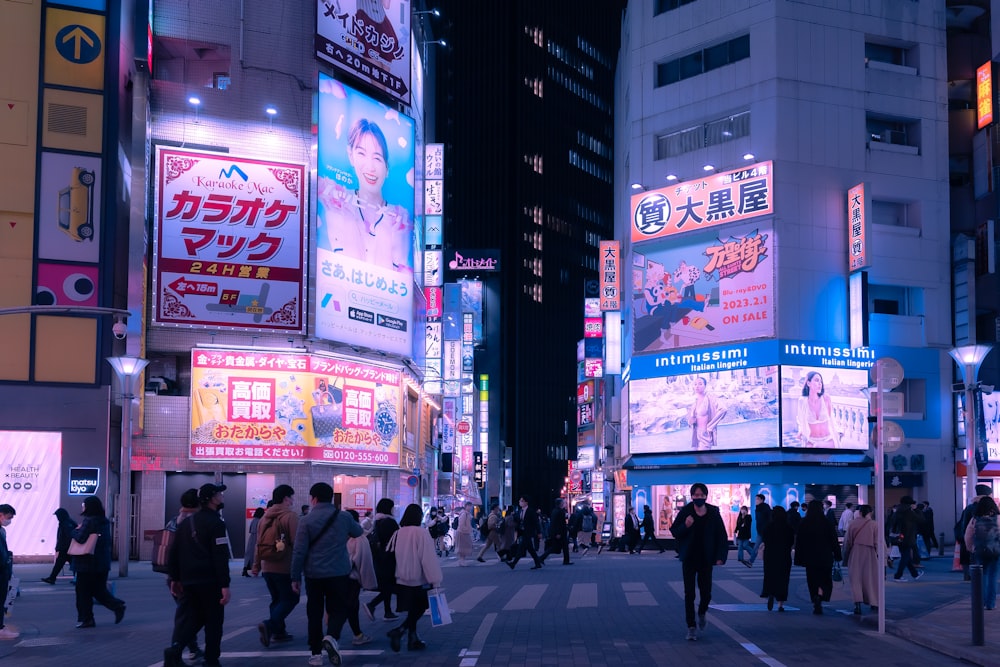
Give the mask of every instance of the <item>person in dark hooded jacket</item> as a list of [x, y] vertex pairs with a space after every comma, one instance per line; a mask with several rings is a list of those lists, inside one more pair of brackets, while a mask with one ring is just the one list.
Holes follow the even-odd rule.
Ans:
[[71, 537], [71, 533], [76, 526], [69, 513], [65, 508], [58, 508], [54, 513], [58, 521], [57, 535], [55, 548], [56, 554], [56, 560], [49, 576], [40, 580], [53, 586], [56, 582], [56, 578], [62, 570], [64, 566], [71, 558], [68, 553]]
[[696, 582], [700, 597], [698, 609], [698, 625], [703, 632], [707, 625], [706, 615], [711, 599], [713, 566], [725, 564], [728, 554], [728, 535], [718, 507], [707, 503], [708, 489], [703, 483], [694, 483], [690, 490], [691, 501], [679, 511], [670, 529], [677, 543], [678, 556], [682, 562], [685, 613], [688, 630], [687, 639], [693, 641], [698, 639], [695, 627], [695, 592]]
[[94, 599], [114, 613], [115, 623], [120, 623], [124, 616], [126, 608], [125, 602], [113, 596], [108, 589], [107, 580], [111, 565], [111, 535], [110, 522], [107, 518], [101, 500], [96, 496], [87, 496], [83, 502], [82, 522], [71, 533], [71, 538], [81, 544], [85, 544], [91, 535], [97, 534], [95, 547], [92, 554], [73, 556], [74, 568], [76, 572], [76, 586], [77, 628], [95, 628], [93, 605]]
[[814, 608], [813, 613], [818, 615], [822, 614], [822, 602], [831, 600], [832, 591], [832, 568], [834, 561], [840, 561], [842, 556], [835, 525], [831, 524], [825, 517], [821, 501], [815, 499], [808, 502], [806, 516], [801, 521], [796, 537], [794, 564], [806, 568], [807, 585]]

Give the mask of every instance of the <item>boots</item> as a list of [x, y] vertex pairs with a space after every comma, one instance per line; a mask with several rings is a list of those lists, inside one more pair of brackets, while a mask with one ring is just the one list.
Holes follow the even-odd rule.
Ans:
[[401, 639], [406, 629], [404, 625], [402, 625], [389, 631], [387, 635], [390, 640], [390, 646], [393, 652], [399, 653], [401, 646]]
[[853, 614], [856, 615], [861, 615], [862, 613], [861, 607], [861, 603], [855, 603], [854, 606]]
[[426, 643], [419, 638], [415, 630], [410, 630], [408, 634], [408, 642], [407, 647], [409, 651], [422, 650], [426, 648]]
[[242, 577], [251, 577], [251, 576], [248, 572], [248, 568], [244, 567], [242, 571]]

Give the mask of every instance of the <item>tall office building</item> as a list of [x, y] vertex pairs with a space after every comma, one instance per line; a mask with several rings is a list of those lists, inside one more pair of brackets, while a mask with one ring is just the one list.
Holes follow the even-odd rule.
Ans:
[[[953, 474], [956, 457], [951, 390], [954, 366], [948, 352], [953, 343], [949, 211], [949, 135], [946, 15], [936, 4], [893, 0], [862, 7], [845, 3], [771, 2], [728, 3], [659, 1], [629, 4], [623, 26], [616, 94], [616, 221], [633, 287], [625, 315], [627, 349], [622, 428], [632, 502], [653, 505], [663, 531], [694, 480], [713, 484], [710, 502], [735, 510], [761, 492], [775, 505], [822, 497], [842, 502], [874, 499], [872, 484], [885, 484], [889, 504], [906, 494], [950, 508], [963, 493]], [[901, 427], [873, 481], [866, 392], [878, 359], [899, 361], [883, 414]]]
[[[501, 444], [510, 450], [514, 498], [528, 492], [545, 507], [562, 487], [568, 458], [576, 457], [576, 342], [583, 337], [584, 282], [596, 278], [598, 240], [612, 236], [613, 82], [622, 4], [618, 2], [588, 3], [586, 12], [577, 1], [478, 3], [450, 0], [440, 4], [445, 50], [441, 52], [437, 74], [437, 116], [444, 124], [436, 132], [445, 144], [447, 199], [445, 207], [445, 258], [464, 249], [499, 250], [500, 271], [485, 276], [486, 337], [476, 356], [476, 375], [489, 375], [492, 419]], [[451, 279], [461, 279], [463, 272], [453, 270]]]

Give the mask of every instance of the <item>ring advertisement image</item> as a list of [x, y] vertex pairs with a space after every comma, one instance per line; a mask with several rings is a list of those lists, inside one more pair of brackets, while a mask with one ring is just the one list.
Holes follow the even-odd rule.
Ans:
[[191, 433], [190, 458], [206, 460], [307, 461], [394, 467], [399, 466], [401, 376], [397, 370], [314, 355], [240, 350], [194, 349], [192, 353]]
[[157, 148], [157, 158], [154, 266], [154, 319], [158, 324], [215, 326], [299, 332], [304, 328], [302, 317], [306, 188], [304, 166], [162, 147]]
[[411, 353], [414, 312], [413, 293], [414, 124], [409, 118], [321, 73], [319, 77], [318, 182], [316, 233], [316, 337], [404, 355]]
[[629, 403], [630, 453], [635, 454], [736, 450], [778, 447], [777, 365], [742, 369], [633, 380], [630, 384]]
[[868, 371], [863, 369], [781, 365], [782, 447], [855, 450], [867, 450], [869, 446], [869, 430], [868, 426], [869, 402], [862, 390], [869, 387]]
[[744, 225], [688, 234], [675, 240], [656, 242], [656, 248], [645, 248], [645, 266], [633, 269], [633, 289], [634, 352], [638, 354], [774, 336], [773, 260], [772, 231], [768, 225]]

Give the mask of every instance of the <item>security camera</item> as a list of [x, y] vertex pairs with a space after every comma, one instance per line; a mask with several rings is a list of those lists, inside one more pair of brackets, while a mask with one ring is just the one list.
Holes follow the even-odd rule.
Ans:
[[127, 326], [125, 322], [121, 319], [116, 319], [112, 327], [112, 332], [114, 336], [118, 340], [124, 340], [127, 335]]

